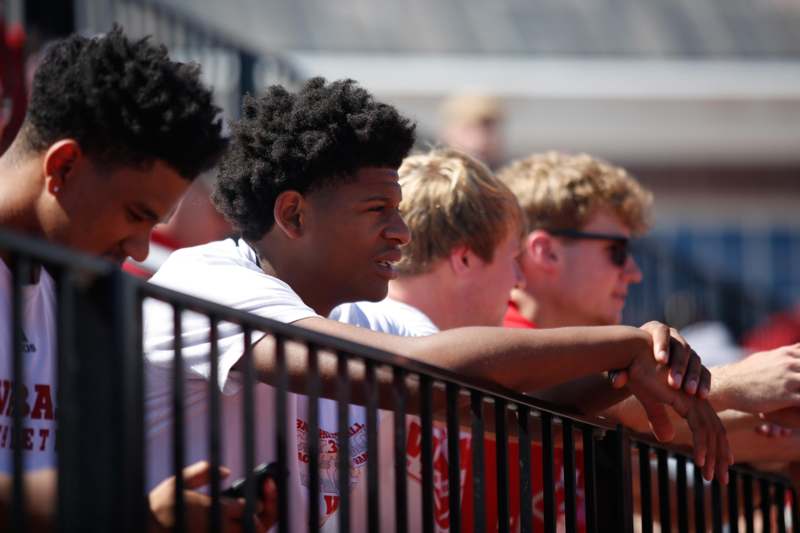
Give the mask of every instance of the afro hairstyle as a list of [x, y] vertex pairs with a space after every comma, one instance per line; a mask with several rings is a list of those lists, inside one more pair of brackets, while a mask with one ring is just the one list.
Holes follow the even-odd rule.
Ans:
[[222, 120], [219, 116], [220, 109], [213, 104], [211, 92], [200, 82], [198, 65], [170, 61], [165, 47], [152, 45], [147, 39], [130, 41], [116, 24], [108, 34], [93, 38], [73, 35], [50, 46], [34, 77], [29, 108], [24, 129], [24, 145], [28, 150], [41, 151], [60, 139], [74, 138], [88, 157], [111, 167], [127, 166], [143, 168], [160, 159], [189, 181], [216, 164], [227, 143], [222, 136]]
[[321, 187], [349, 181], [361, 167], [398, 168], [415, 141], [415, 126], [392, 106], [375, 101], [371, 95], [352, 80], [343, 80], [327, 83], [320, 77], [309, 79], [294, 95], [281, 86], [272, 86], [259, 98], [247, 96], [244, 101], [241, 118], [233, 123], [230, 146], [221, 163], [213, 197], [216, 207], [246, 240], [255, 241], [263, 237], [274, 225], [273, 210], [277, 196], [288, 189], [304, 194]]

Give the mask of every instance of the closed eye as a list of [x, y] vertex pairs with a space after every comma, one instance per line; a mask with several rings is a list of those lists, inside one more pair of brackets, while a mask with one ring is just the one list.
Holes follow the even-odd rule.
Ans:
[[146, 217], [142, 214], [133, 209], [128, 208], [126, 211], [127, 217], [131, 222], [138, 223], [145, 221]]

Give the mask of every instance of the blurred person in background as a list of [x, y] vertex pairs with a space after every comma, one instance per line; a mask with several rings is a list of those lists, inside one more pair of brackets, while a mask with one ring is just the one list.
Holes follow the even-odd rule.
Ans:
[[443, 144], [461, 150], [482, 162], [494, 170], [505, 161], [505, 153], [503, 131], [505, 120], [503, 105], [499, 98], [481, 93], [459, 93], [446, 98], [441, 107], [441, 127], [440, 136]]
[[4, 153], [15, 137], [23, 121], [25, 115], [27, 99], [25, 78], [25, 69], [24, 52], [25, 34], [22, 28], [16, 25], [7, 28], [1, 12], [0, 15], [0, 154]]
[[[526, 214], [530, 232], [526, 237], [521, 262], [526, 285], [512, 292], [504, 323], [510, 327], [543, 328], [583, 325], [619, 324], [630, 284], [642, 282], [642, 274], [630, 251], [630, 240], [647, 232], [653, 195], [623, 169], [585, 154], [573, 155], [556, 152], [549, 152], [514, 161], [497, 174], [514, 192]], [[792, 345], [754, 354], [744, 360], [712, 368], [712, 386], [709, 398], [717, 411], [724, 411], [722, 419], [729, 431], [743, 431], [747, 439], [763, 426], [760, 416], [777, 423], [800, 427], [800, 347]], [[642, 433], [648, 430], [647, 417], [639, 404], [628, 399], [604, 412]], [[737, 460], [750, 460], [761, 455], [770, 456], [769, 446], [753, 447], [749, 443], [733, 447]], [[547, 399], [563, 401], [563, 394], [557, 388], [537, 395]], [[584, 379], [582, 385], [591, 388], [602, 387], [602, 379], [597, 376]], [[586, 413], [597, 412], [576, 400], [573, 406]], [[679, 424], [678, 442], [686, 442], [683, 426]], [[674, 375], [676, 381], [683, 382], [684, 376]], [[697, 384], [685, 383], [691, 391]], [[666, 410], [656, 416], [668, 416]]]
[[743, 346], [749, 350], [768, 350], [791, 344], [800, 343], [800, 301], [792, 308], [769, 316], [765, 321], [744, 335]]
[[[172, 62], [164, 48], [151, 45], [146, 40], [130, 41], [118, 27], [93, 40], [76, 35], [51, 45], [33, 79], [30, 104], [23, 124], [9, 149], [0, 158], [0, 221], [2, 227], [119, 263], [129, 257], [144, 259], [153, 225], [166, 218], [197, 175], [213, 166], [227, 144], [221, 133], [221, 120], [210, 91], [200, 83], [198, 66]], [[46, 531], [54, 528], [57, 480], [56, 461], [57, 398], [55, 332], [55, 282], [46, 268], [38, 266], [24, 285], [26, 374], [24, 387], [36, 393], [23, 423], [33, 442], [23, 453], [27, 522], [33, 531]], [[0, 255], [2, 313], [7, 317], [0, 322], [0, 371], [8, 397], [11, 371], [9, 310], [11, 283], [7, 252]], [[149, 532], [169, 531], [174, 519], [174, 478], [167, 478], [149, 494]], [[9, 434], [12, 423], [11, 409], [0, 412], [0, 430], [4, 435], [0, 452], [0, 523], [5, 524], [10, 514], [12, 457]], [[189, 527], [200, 527], [208, 520], [209, 496], [188, 489], [184, 495]], [[239, 531], [245, 504], [231, 500], [222, 503], [226, 531]], [[187, 489], [197, 488], [208, 482], [209, 464], [200, 462], [183, 471]]]

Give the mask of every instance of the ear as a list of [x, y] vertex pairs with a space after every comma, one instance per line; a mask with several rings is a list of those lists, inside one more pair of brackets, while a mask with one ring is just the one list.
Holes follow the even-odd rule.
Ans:
[[43, 167], [42, 170], [48, 192], [55, 195], [60, 194], [64, 189], [72, 184], [71, 178], [74, 170], [79, 161], [82, 157], [82, 152], [78, 143], [72, 139], [64, 139], [58, 141], [49, 147], [45, 153], [42, 163]]
[[457, 275], [462, 275], [470, 272], [474, 265], [477, 258], [467, 246], [458, 246], [451, 251], [449, 257], [449, 262], [451, 270]]
[[525, 242], [525, 256], [524, 260], [538, 270], [550, 272], [557, 270], [560, 266], [562, 257], [560, 244], [548, 232], [541, 230], [535, 230], [528, 235]]
[[303, 234], [305, 218], [305, 211], [307, 207], [307, 203], [303, 195], [296, 191], [292, 190], [281, 192], [276, 199], [274, 209], [274, 217], [276, 226], [280, 228], [290, 239], [300, 238]]

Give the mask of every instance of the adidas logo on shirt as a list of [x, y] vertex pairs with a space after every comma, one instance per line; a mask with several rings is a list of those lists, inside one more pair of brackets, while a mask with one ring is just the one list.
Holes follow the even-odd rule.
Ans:
[[35, 344], [29, 341], [23, 329], [22, 331], [22, 349], [23, 353], [33, 353], [37, 352]]

